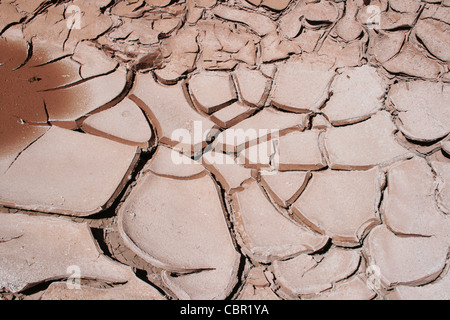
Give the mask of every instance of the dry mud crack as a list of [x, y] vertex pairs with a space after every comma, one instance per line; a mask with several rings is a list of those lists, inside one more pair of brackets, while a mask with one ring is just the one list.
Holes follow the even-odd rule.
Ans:
[[43, 299], [187, 299], [293, 300], [300, 299], [450, 299], [450, 1], [424, 0], [276, 0], [128, 0], [51, 0], [1, 0], [0, 5], [0, 299], [38, 300]]

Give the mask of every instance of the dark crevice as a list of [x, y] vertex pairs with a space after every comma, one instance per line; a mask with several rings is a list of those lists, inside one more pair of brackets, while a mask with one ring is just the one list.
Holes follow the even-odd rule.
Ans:
[[415, 145], [421, 146], [424, 147], [429, 147], [434, 145], [438, 143], [443, 139], [445, 138], [445, 136], [441, 138], [435, 139], [437, 140], [427, 141], [422, 141], [412, 140], [412, 139], [407, 137], [404, 135], [403, 135], [407, 141]]
[[103, 14], [105, 14], [106, 10], [113, 6], [116, 2], [116, 0], [111, 0], [110, 2], [103, 7], [100, 8], [100, 12]]
[[169, 294], [161, 288], [150, 281], [148, 277], [148, 272], [144, 270], [134, 268], [134, 272], [137, 278], [138, 278], [149, 285], [156, 290], [165, 298], [169, 300], [173, 300], [173, 298], [171, 294]]
[[43, 100], [43, 104], [44, 110], [46, 117], [46, 124], [49, 126], [51, 126], [49, 113], [48, 110], [45, 100]]
[[331, 238], [330, 237], [327, 243], [326, 243], [324, 247], [308, 255], [322, 255], [326, 253], [333, 247], [333, 243]]
[[[60, 61], [64, 59], [72, 56], [71, 54], [68, 54], [52, 59], [40, 64], [31, 66], [29, 67], [36, 68], [44, 66]], [[30, 57], [31, 59], [31, 56]]]
[[77, 86], [94, 79], [103, 77], [109, 75], [113, 73], [118, 69], [119, 65], [116, 66], [116, 67], [109, 71], [102, 74], [100, 74], [81, 79], [74, 82], [63, 85], [58, 87], [42, 90], [39, 92], [45, 92], [54, 91], [71, 88], [72, 87]]
[[19, 21], [15, 22], [13, 22], [7, 25], [1, 30], [0, 31], [0, 36], [10, 28], [15, 25], [17, 25], [23, 23], [25, 21], [26, 17], [22, 17]]
[[333, 24], [333, 22], [326, 20], [310, 20], [306, 18], [305, 19], [305, 20], [309, 25], [314, 26], [324, 26], [322, 27], [327, 28]]
[[75, 23], [75, 21], [73, 21], [73, 23], [70, 27], [65, 39], [64, 40], [62, 44], [62, 48], [64, 52], [65, 51], [65, 47], [66, 43], [69, 39], [72, 32], [73, 27]]
[[233, 288], [230, 293], [225, 299], [226, 300], [232, 300], [238, 296], [245, 283], [245, 279], [243, 279], [243, 276], [245, 271], [246, 261], [247, 261], [246, 257], [242, 254], [240, 254], [240, 259], [236, 277], [237, 277], [237, 282], [235, 286]]
[[207, 271], [215, 271], [216, 269], [217, 268], [209, 267], [208, 268], [204, 268], [188, 269], [182, 272], [170, 271], [168, 271], [166, 270], [170, 276], [171, 277], [176, 278], [189, 275], [198, 274]]
[[32, 57], [33, 53], [33, 46], [32, 42], [27, 42], [27, 56], [23, 63], [16, 68], [12, 70], [15, 71], [17, 71], [18, 70], [24, 66], [29, 62]]
[[131, 185], [135, 184], [139, 175], [148, 162], [152, 159], [156, 151], [156, 148], [152, 148], [149, 152], [142, 152], [138, 161], [132, 173], [131, 174], [131, 178], [123, 188], [121, 192], [117, 197], [113, 203], [106, 209], [96, 214], [92, 215], [87, 218], [90, 220], [100, 220], [104, 219], [116, 217], [116, 210], [118, 207], [124, 200], [125, 195], [128, 193], [128, 190]]
[[450, 158], [450, 153], [446, 151], [446, 150], [442, 148], [441, 150], [443, 155], [447, 157], [448, 158]]
[[99, 247], [103, 254], [111, 258], [113, 258], [113, 256], [112, 252], [110, 252], [109, 248], [106, 242], [105, 241], [104, 233], [104, 229], [96, 228], [91, 228], [91, 232]]
[[425, 44], [423, 40], [416, 34], [415, 33], [415, 37], [418, 42], [423, 48], [426, 52], [427, 53], [433, 58], [440, 61], [441, 63], [445, 63], [447, 62], [443, 60], [432, 53]]
[[[50, 286], [55, 283], [59, 283], [64, 282], [70, 279], [64, 276], [55, 279], [49, 280], [45, 280], [39, 283], [29, 284], [27, 288], [19, 292], [16, 296], [21, 300], [27, 300], [27, 297], [34, 295], [39, 295], [38, 299], [42, 298], [41, 297]], [[126, 283], [116, 282], [118, 283], [113, 282], [97, 280], [92, 278], [82, 278], [77, 280], [81, 281], [78, 283], [82, 286], [84, 285], [89, 287], [101, 289], [105, 289], [112, 288], [116, 286], [124, 285]], [[35, 297], [33, 300], [37, 298]]]
[[384, 184], [381, 186], [379, 203], [378, 204], [377, 208], [380, 220], [381, 223], [385, 223], [383, 207], [384, 201], [387, 193], [389, 177], [388, 171], [387, 171], [385, 172], [384, 173]]
[[401, 25], [397, 26], [393, 28], [389, 29], [385, 29], [385, 31], [391, 32], [404, 31], [408, 31], [412, 30], [413, 27], [410, 25]]
[[334, 123], [334, 124], [330, 122], [332, 126], [332, 127], [336, 128], [340, 128], [347, 127], [363, 123], [363, 122], [367, 122], [369, 120], [375, 115], [378, 113], [376, 112], [366, 117], [361, 118], [361, 119], [346, 123], [340, 123], [338, 124]]
[[49, 281], [45, 281], [41, 283], [35, 285], [20, 292], [20, 295], [27, 296], [33, 295], [35, 294], [42, 293], [48, 289], [48, 288], [52, 283], [61, 281], [63, 279], [58, 279], [60, 280]]

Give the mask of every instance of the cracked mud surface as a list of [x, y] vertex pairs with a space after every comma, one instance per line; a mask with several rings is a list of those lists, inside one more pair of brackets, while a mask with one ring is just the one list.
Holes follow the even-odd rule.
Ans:
[[276, 0], [111, 0], [82, 1], [0, 0], [0, 299], [239, 299], [243, 300], [294, 299], [449, 299], [450, 186], [450, 1], [444, 0]]

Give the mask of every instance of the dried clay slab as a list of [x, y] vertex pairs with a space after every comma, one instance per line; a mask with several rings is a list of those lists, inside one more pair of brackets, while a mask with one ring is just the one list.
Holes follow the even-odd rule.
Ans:
[[436, 236], [448, 237], [450, 234], [450, 219], [439, 210], [435, 197], [436, 184], [432, 168], [428, 165], [426, 160], [416, 157], [412, 159], [404, 161], [389, 168], [388, 175], [387, 188], [384, 197], [383, 205], [384, 219], [387, 226], [392, 230], [398, 234], [409, 234], [420, 235], [425, 237]]
[[295, 130], [279, 137], [271, 136], [272, 140], [262, 139], [260, 140], [266, 140], [241, 152], [241, 156], [246, 158], [244, 160], [246, 167], [259, 169], [272, 166], [280, 171], [317, 170], [324, 169], [327, 165], [319, 144], [319, 138], [321, 131], [317, 130], [313, 130], [301, 131]]
[[333, 248], [323, 254], [311, 255], [301, 255], [292, 259], [284, 261], [276, 261], [273, 265], [274, 273], [280, 284], [283, 289], [293, 296], [312, 295], [334, 287], [335, 283], [346, 278], [355, 272], [359, 265], [361, 259], [359, 251], [338, 248]]
[[20, 214], [8, 214], [0, 213], [0, 287], [13, 292], [19, 292], [44, 282], [67, 279], [79, 270], [81, 279], [94, 279], [112, 283], [126, 283], [130, 278], [135, 277], [130, 268], [116, 262], [101, 254], [86, 223], [75, 223], [62, 218], [38, 216], [31, 216]]
[[127, 98], [117, 105], [109, 109], [90, 116], [82, 123], [82, 130], [88, 133], [100, 136], [126, 144], [138, 146], [144, 149], [148, 148], [153, 135], [147, 119], [141, 109], [132, 101]]
[[129, 98], [133, 101], [145, 112], [157, 134], [159, 142], [173, 147], [189, 156], [199, 153], [207, 144], [207, 140], [217, 132], [217, 127], [212, 121], [196, 112], [187, 101], [184, 86], [180, 83], [170, 86], [164, 86], [157, 83], [154, 79], [151, 74], [138, 74], [135, 86]]
[[384, 63], [383, 66], [385, 69], [393, 74], [404, 74], [415, 77], [432, 80], [437, 78], [443, 70], [442, 66], [437, 61], [427, 57], [410, 42], [405, 42], [405, 43], [400, 52]]
[[[75, 85], [61, 87], [54, 90], [46, 91], [43, 96], [47, 109], [49, 121], [56, 124], [63, 123], [65, 127], [72, 129], [77, 127], [76, 121], [90, 113], [111, 104], [121, 95], [126, 88], [127, 84], [127, 75], [124, 69], [119, 69], [111, 73], [103, 76], [97, 77], [85, 82], [80, 82]], [[64, 108], [60, 107], [64, 101]]]
[[360, 23], [357, 21], [356, 16], [359, 10], [359, 8], [356, 1], [350, 1], [346, 3], [345, 14], [341, 20], [336, 24], [335, 30], [338, 36], [344, 40], [344, 41], [349, 42], [353, 41], [361, 37], [364, 31]]
[[312, 175], [310, 171], [290, 171], [286, 172], [277, 172], [274, 174], [261, 174], [261, 184], [275, 202], [282, 207], [286, 208], [290, 206], [293, 202], [297, 200], [306, 187]]
[[450, 45], [450, 35], [449, 37], [450, 28], [448, 24], [442, 21], [437, 20], [433, 19], [420, 19], [415, 26], [414, 31], [416, 36], [432, 55], [438, 58], [443, 61], [450, 62], [450, 53], [449, 49]]
[[237, 92], [230, 74], [223, 72], [202, 72], [191, 77], [188, 82], [189, 91], [194, 105], [203, 112], [207, 114], [211, 114], [231, 104], [237, 100]]
[[235, 223], [235, 227], [243, 244], [243, 249], [247, 255], [261, 263], [268, 263], [280, 259], [286, 259], [304, 253], [312, 253], [319, 250], [325, 246], [328, 241], [328, 237], [316, 234], [306, 228], [299, 225], [294, 222], [280, 213], [275, 208], [265, 196], [255, 180], [252, 179], [244, 185], [244, 190], [237, 192], [232, 195], [233, 199], [232, 203]]
[[398, 286], [388, 295], [388, 299], [393, 300], [450, 300], [450, 294], [448, 289], [450, 286], [450, 274], [448, 270], [444, 270], [442, 274], [434, 281], [428, 284], [419, 286], [412, 286], [402, 285]]
[[324, 103], [329, 96], [329, 88], [335, 75], [333, 68], [333, 64], [329, 61], [315, 55], [306, 55], [299, 58], [294, 58], [278, 66], [278, 71], [274, 80], [274, 88], [271, 99], [271, 103], [278, 108], [289, 111], [296, 112], [304, 112], [317, 111]]
[[358, 170], [366, 170], [378, 165], [383, 165], [392, 163], [398, 160], [413, 156], [408, 150], [402, 147], [395, 140], [394, 133], [397, 129], [392, 121], [389, 113], [385, 111], [380, 111], [367, 120], [359, 123], [343, 127], [331, 127], [324, 135], [324, 144], [328, 156], [331, 169]]
[[322, 110], [323, 113], [326, 114], [332, 125], [336, 126], [349, 124], [364, 120], [368, 118], [373, 114], [383, 108], [383, 102], [385, 93], [387, 88], [382, 79], [377, 73], [375, 68], [367, 66], [361, 66], [363, 67], [351, 68], [346, 69], [336, 77], [331, 87], [331, 91], [333, 94]]
[[176, 291], [179, 296], [183, 297], [212, 299], [226, 297], [234, 284], [239, 258], [229, 233], [217, 187], [207, 172], [190, 179], [184, 180], [173, 179], [156, 175], [149, 172], [139, 178], [136, 186], [132, 191], [119, 211], [119, 225], [120, 233], [128, 247], [141, 257], [150, 263], [167, 271], [164, 275], [164, 280], [171, 290]]
[[256, 107], [260, 108], [265, 104], [270, 92], [272, 85], [272, 80], [265, 75], [259, 70], [253, 70], [241, 65], [234, 73], [233, 75], [239, 90], [239, 94], [243, 102], [248, 105], [252, 107]]
[[384, 225], [380, 225], [373, 229], [366, 240], [364, 250], [368, 257], [369, 264], [377, 266], [380, 270], [380, 277], [381, 285], [386, 288], [391, 288], [397, 285], [419, 286], [430, 282], [436, 279], [442, 272], [446, 264], [449, 243], [448, 238], [445, 240], [439, 237], [406, 236], [398, 236], [393, 233]]
[[4, 31], [9, 26], [12, 24], [17, 23], [24, 18], [24, 14], [19, 12], [14, 6], [13, 4], [9, 3], [5, 3], [2, 5], [0, 5], [0, 33]]
[[127, 181], [139, 154], [138, 148], [125, 145], [105, 139], [56, 127], [52, 127], [40, 138], [21, 153], [0, 180], [0, 204], [7, 206], [30, 210], [72, 215], [77, 216], [86, 216], [99, 212], [110, 205]]
[[[63, 57], [72, 54], [75, 50], [76, 46], [84, 40], [89, 40], [97, 38], [108, 30], [112, 25], [112, 19], [108, 16], [101, 13], [101, 7], [107, 4], [105, 1], [97, 2], [99, 1], [86, 2], [75, 0], [72, 4], [78, 7], [83, 18], [79, 30], [76, 24], [76, 19], [65, 19], [71, 16], [66, 10], [69, 9], [70, 4], [66, 4], [50, 6], [45, 6], [45, 9], [37, 15], [28, 23], [24, 24], [24, 31], [25, 39], [33, 43], [33, 54], [36, 64], [44, 64], [49, 61]], [[35, 53], [43, 52], [44, 50], [51, 55], [50, 59]], [[73, 10], [72, 17], [77, 13]], [[74, 24], [70, 25], [71, 21]]]
[[150, 171], [158, 175], [174, 179], [178, 179], [182, 180], [195, 178], [197, 176], [202, 174], [205, 170], [200, 161], [196, 161], [180, 153], [176, 150], [163, 145], [160, 145], [150, 162], [143, 168], [143, 173]]
[[264, 270], [264, 267], [254, 267], [247, 273], [245, 283], [240, 292], [236, 300], [281, 300], [281, 298], [276, 295], [270, 286], [273, 284], [273, 276], [270, 271]]
[[230, 193], [240, 188], [243, 182], [252, 177], [252, 170], [244, 167], [243, 165], [239, 163], [238, 159], [231, 155], [226, 154], [219, 152], [211, 151], [203, 154], [201, 161], [205, 168], [212, 173], [217, 181], [225, 191], [225, 192]]
[[5, 173], [17, 157], [26, 147], [45, 133], [49, 128], [47, 122], [48, 118], [43, 100], [43, 89], [52, 84], [61, 80], [60, 73], [61, 67], [65, 66], [65, 62], [56, 63], [46, 67], [46, 71], [52, 71], [44, 76], [39, 72], [42, 68], [33, 68], [25, 64], [27, 57], [28, 45], [23, 38], [22, 31], [15, 28], [9, 28], [0, 40], [0, 81], [2, 85], [0, 89], [0, 95], [2, 99], [2, 105], [0, 109], [0, 173]]
[[271, 108], [265, 108], [253, 116], [248, 118], [224, 131], [218, 134], [214, 143], [214, 147], [216, 151], [220, 151], [228, 153], [240, 152], [251, 145], [256, 144], [259, 139], [263, 140], [272, 134], [278, 136], [294, 128], [302, 130], [304, 129], [309, 118], [307, 114], [295, 114], [284, 112]]
[[240, 102], [236, 102], [218, 111], [211, 115], [210, 119], [215, 123], [222, 128], [227, 129], [235, 125], [249, 117], [254, 114], [258, 110], [255, 108], [253, 108]]
[[374, 225], [379, 224], [380, 220], [377, 209], [380, 201], [383, 176], [377, 168], [369, 171], [336, 171], [330, 170], [314, 173], [305, 190], [292, 207], [293, 213], [305, 223], [318, 232], [330, 236], [335, 244], [352, 247], [360, 245], [363, 238]]
[[117, 284], [109, 288], [97, 288], [87, 285], [81, 285], [80, 290], [75, 290], [68, 288], [67, 283], [63, 282], [56, 282], [51, 284], [45, 291], [39, 300], [119, 300], [165, 300], [165, 297], [155, 288], [135, 276], [129, 279], [125, 284]]
[[71, 59], [77, 62], [81, 65], [79, 68], [79, 72], [80, 76], [84, 79], [108, 73], [114, 71], [118, 66], [118, 62], [111, 59], [102, 51], [93, 45], [88, 42], [82, 42], [77, 45], [74, 54]]

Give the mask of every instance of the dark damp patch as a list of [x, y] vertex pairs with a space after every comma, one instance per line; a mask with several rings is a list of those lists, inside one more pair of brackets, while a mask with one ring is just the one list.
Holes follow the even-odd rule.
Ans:
[[[25, 41], [10, 41], [0, 37], [0, 155], [16, 152], [18, 148], [22, 148], [36, 139], [37, 132], [41, 132], [43, 127], [48, 126], [48, 114], [46, 109], [43, 90], [57, 78], [68, 73], [64, 68], [64, 64], [56, 63], [47, 64], [45, 68], [33, 67], [29, 63], [23, 63], [28, 61], [32, 52]], [[63, 108], [65, 104], [62, 102], [61, 107]]]
[[159, 50], [155, 50], [157, 51], [148, 54], [140, 58], [134, 66], [134, 71], [147, 70], [158, 69], [162, 68], [164, 59], [164, 57], [161, 51]]

